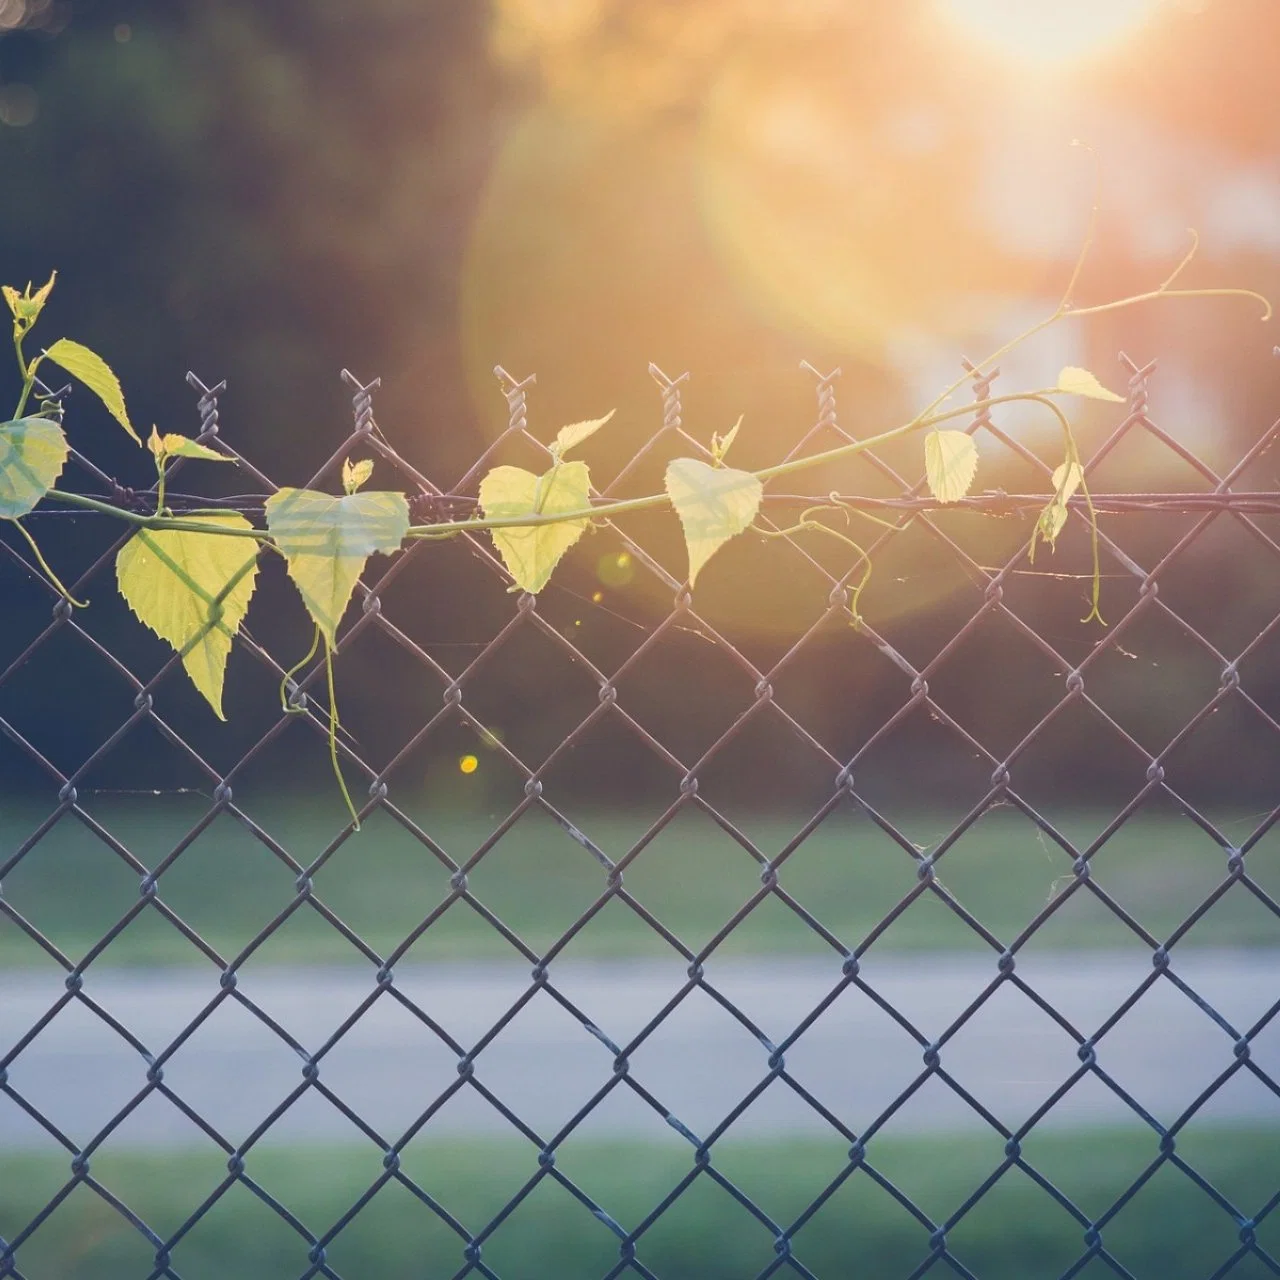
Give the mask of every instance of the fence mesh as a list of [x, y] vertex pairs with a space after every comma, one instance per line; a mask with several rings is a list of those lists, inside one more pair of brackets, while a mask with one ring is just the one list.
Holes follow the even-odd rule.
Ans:
[[[142, 1243], [149, 1280], [183, 1275], [183, 1241], [239, 1186], [296, 1234], [298, 1277], [339, 1276], [334, 1244], [387, 1184], [397, 1184], [456, 1241], [454, 1275], [498, 1276], [490, 1247], [524, 1201], [552, 1182], [574, 1199], [616, 1251], [608, 1276], [652, 1276], [645, 1241], [683, 1199], [714, 1183], [768, 1246], [757, 1275], [806, 1275], [805, 1228], [853, 1179], [919, 1227], [916, 1270], [976, 1276], [956, 1238], [981, 1201], [1019, 1171], [1073, 1223], [1079, 1254], [1059, 1274], [1136, 1274], [1108, 1246], [1108, 1228], [1152, 1179], [1173, 1172], [1205, 1197], [1231, 1232], [1214, 1276], [1280, 1274], [1279, 1184], [1246, 1201], [1204, 1175], [1178, 1145], [1190, 1125], [1247, 1082], [1250, 1124], [1277, 1116], [1274, 980], [1245, 981], [1252, 953], [1197, 951], [1199, 936], [1227, 910], [1226, 942], [1280, 941], [1275, 824], [1279, 818], [1280, 493], [1265, 459], [1280, 422], [1217, 468], [1154, 421], [1147, 398], [1155, 367], [1128, 363], [1128, 408], [1088, 454], [1108, 626], [1083, 626], [1088, 534], [1080, 495], [1063, 550], [1029, 564], [1025, 544], [1053, 467], [1018, 429], [977, 410], [968, 428], [1011, 481], [942, 510], [899, 456], [866, 455], [848, 505], [877, 519], [859, 526], [875, 573], [856, 618], [850, 605], [865, 562], [794, 533], [741, 549], [739, 568], [767, 554], [777, 583], [795, 585], [786, 624], [761, 640], [747, 601], [686, 589], [680, 543], [639, 519], [600, 529], [562, 594], [515, 595], [486, 535], [418, 544], [369, 566], [335, 651], [340, 696], [411, 674], [435, 701], [406, 732], [339, 734], [338, 749], [366, 830], [319, 804], [305, 840], [276, 835], [276, 810], [243, 784], [258, 767], [296, 752], [319, 762], [329, 734], [324, 666], [313, 664], [286, 683], [290, 709], [264, 712], [228, 761], [185, 725], [180, 660], [46, 594], [50, 612], [14, 611], [0, 675], [0, 727], [14, 760], [37, 771], [47, 808], [0, 850], [0, 927], [25, 958], [0, 990], [0, 1096], [23, 1148], [65, 1155], [65, 1179], [39, 1211], [0, 1240], [0, 1277], [35, 1280], [22, 1261], [75, 1192], [93, 1193]], [[290, 1209], [290, 1188], [255, 1179], [255, 1153], [320, 1098], [351, 1138], [381, 1155], [380, 1174], [335, 1221], [303, 1221]], [[687, 1171], [640, 1217], [623, 1218], [558, 1156], [618, 1099], [687, 1143]], [[395, 452], [374, 421], [374, 390], [352, 378], [354, 429], [308, 485], [329, 487], [347, 454], [372, 454], [399, 478], [418, 522], [472, 515], [478, 478], [498, 459], [546, 457], [527, 420], [529, 384], [497, 370], [510, 425], [462, 478], [439, 485]], [[112, 1190], [112, 1139], [160, 1104], [225, 1165], [182, 1223], [162, 1228]], [[528, 1149], [522, 1182], [487, 1221], [455, 1217], [446, 1175], [425, 1186], [404, 1155], [463, 1100]], [[1149, 1153], [1121, 1195], [1100, 1209], [1037, 1167], [1029, 1142], [1083, 1097], [1150, 1134]], [[821, 1192], [784, 1218], [722, 1167], [718, 1153], [768, 1109], [839, 1143], [840, 1157]], [[284, 876], [260, 926], [226, 939], [168, 891], [201, 841], [229, 825]], [[224, 1095], [246, 1092], [253, 1122], [224, 1123], [181, 1085], [184, 1054], [229, 1006], [293, 1058], [292, 1081], [263, 1101], [233, 1072], [213, 1082]], [[59, 840], [78, 842], [135, 886], [136, 897], [86, 950], [60, 942], [57, 902], [23, 895], [23, 866]], [[941, 1216], [876, 1159], [885, 1136], [934, 1123], [969, 1125], [999, 1143], [988, 1173]], [[395, 941], [369, 932], [379, 904], [326, 902], [328, 868], [392, 837], [408, 846], [440, 891]], [[523, 976], [466, 1034], [414, 965], [436, 934], [477, 927]], [[406, 1085], [412, 1118], [379, 1119], [328, 1078], [328, 1064], [392, 1007], [421, 1033]], [[183, 1016], [139, 1026], [111, 963], [140, 920], [190, 952]], [[313, 969], [284, 997], [253, 965], [298, 926], [333, 935], [351, 1003], [312, 1011], [305, 1034], [290, 1030]], [[96, 797], [104, 768], [129, 781], [130, 756], [145, 731], [186, 785], [183, 828], [134, 838], [128, 817], [164, 796]], [[962, 890], [965, 853], [1010, 831], [1042, 869], [1042, 895], [1017, 918]], [[1077, 957], [1089, 1000], [1037, 961], [1037, 942], [1086, 905], [1098, 936], [1142, 961], [1119, 986], [1091, 980], [1087, 953]], [[83, 669], [119, 720], [90, 712], [81, 736], [54, 740], [25, 689], [47, 653], [61, 670]], [[565, 863], [555, 928], [527, 927], [490, 867], [552, 840]], [[608, 961], [583, 985], [585, 938], [624, 928], [664, 961], [643, 1017], [623, 1014]], [[673, 452], [710, 456], [682, 422], [682, 379], [654, 369], [663, 422], [597, 497], [631, 496]], [[1117, 846], [1168, 837], [1142, 821], [1157, 809], [1198, 840], [1202, 878], [1171, 886], [1129, 882]], [[679, 846], [686, 894], [707, 897], [699, 851], [717, 842], [734, 873], [696, 926], [676, 898], [646, 895], [646, 862], [666, 840]], [[520, 1103], [485, 1070], [523, 1016], [556, 1006], [565, 1049], [527, 1060]], [[455, 761], [452, 786], [461, 793], [473, 771], [502, 778], [463, 838], [416, 790], [425, 757]], [[252, 514], [276, 487], [219, 427], [219, 393], [194, 377], [202, 441], [233, 455], [258, 492], [222, 500]], [[673, 1024], [734, 1024], [722, 1069], [663, 1058]], [[820, 844], [841, 892], [857, 900], [875, 858], [893, 866], [869, 923], [797, 870]], [[435, 624], [479, 575], [494, 589], [466, 618], [485, 633], [440, 645], [424, 636], [422, 591]], [[837, 376], [815, 376], [818, 415], [788, 457], [855, 439], [836, 414]], [[904, 975], [879, 959], [923, 913], [948, 944]], [[1189, 1020], [1183, 1039], [1126, 1050], [1125, 1030], [1146, 1008]], [[803, 952], [809, 977], [764, 998], [791, 961], [756, 949], [764, 918]], [[128, 490], [75, 452], [76, 485], [121, 505], [149, 509], [155, 495]], [[282, 663], [246, 632], [231, 679], [279, 684]], [[44, 592], [22, 543], [4, 539], [0, 591]], [[127, 1057], [127, 1093], [78, 1112], [66, 1100], [94, 1096], [105, 1052]], [[106, 596], [124, 535], [81, 567], [70, 593]], [[882, 1039], [832, 1048], [856, 998], [886, 1024]], [[1031, 1082], [1007, 1080], [1029, 1038], [1054, 1047]], [[763, 522], [784, 531], [811, 497], [770, 494]], [[769, 786], [781, 771], [809, 807], [778, 808]], [[562, 1095], [565, 1077], [580, 1091], [554, 1120], [537, 1095]], [[858, 688], [838, 683], [845, 654], [860, 672]], [[688, 1106], [687, 1074], [712, 1074]], [[1012, 999], [1019, 1018], [983, 1022]], [[973, 379], [975, 399], [987, 397], [995, 374]], [[880, 607], [915, 592], [920, 609]], [[38, 1056], [61, 1033], [66, 1056]], [[216, 501], [175, 496], [175, 511]]]

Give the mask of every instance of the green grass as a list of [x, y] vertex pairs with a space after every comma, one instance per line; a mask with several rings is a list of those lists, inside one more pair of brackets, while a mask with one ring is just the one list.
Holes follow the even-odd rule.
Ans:
[[[584, 1280], [605, 1275], [619, 1258], [617, 1236], [550, 1176], [540, 1178], [535, 1150], [508, 1141], [439, 1144], [424, 1136], [406, 1148], [402, 1169], [471, 1233], [483, 1234], [483, 1261], [503, 1280]], [[1164, 1162], [1127, 1205], [1102, 1225], [1103, 1245], [1138, 1280], [1199, 1280], [1212, 1274], [1239, 1249], [1239, 1223], [1171, 1163]], [[1082, 1225], [1015, 1166], [949, 1228], [946, 1240], [955, 1257], [981, 1280], [1034, 1280], [1063, 1275], [1085, 1251]], [[822, 1280], [903, 1279], [929, 1258], [929, 1232], [862, 1170], [856, 1170], [793, 1236], [794, 1255]], [[664, 1280], [741, 1280], [761, 1274], [775, 1259], [774, 1234], [703, 1171], [678, 1200], [640, 1233], [636, 1257]], [[401, 1184], [390, 1180], [326, 1246], [328, 1264], [348, 1280], [437, 1280], [462, 1268], [464, 1240]], [[173, 1248], [173, 1267], [186, 1280], [282, 1280], [306, 1272], [309, 1243], [242, 1184], [233, 1186]], [[16, 1262], [27, 1280], [133, 1280], [149, 1274], [155, 1248], [104, 1199], [80, 1184], [18, 1249]], [[381, 1153], [369, 1148], [250, 1151], [245, 1173], [317, 1236], [326, 1235], [382, 1174]], [[630, 1232], [634, 1231], [693, 1167], [689, 1148], [673, 1135], [665, 1145], [609, 1145], [568, 1139], [555, 1166]], [[1109, 1131], [1100, 1133], [1033, 1134], [1024, 1143], [1023, 1158], [1096, 1221], [1158, 1157], [1151, 1132]], [[974, 1190], [1003, 1164], [1001, 1140], [975, 1136], [949, 1139], [872, 1139], [867, 1161], [939, 1224], [957, 1215]], [[714, 1147], [712, 1165], [785, 1230], [848, 1167], [841, 1142], [736, 1143], [729, 1137]], [[109, 1146], [92, 1160], [91, 1175], [165, 1239], [226, 1179], [219, 1156], [112, 1154]], [[1257, 1215], [1280, 1186], [1280, 1133], [1190, 1128], [1177, 1151], [1243, 1215]], [[11, 1240], [68, 1179], [67, 1164], [42, 1157], [0, 1155], [0, 1233]], [[1259, 1246], [1280, 1254], [1279, 1214], [1263, 1217], [1256, 1229]], [[531, 1193], [490, 1235], [486, 1230], [506, 1202], [533, 1178]], [[1257, 1257], [1245, 1257], [1229, 1275], [1248, 1279], [1273, 1274]], [[1090, 1280], [1117, 1274], [1096, 1260], [1079, 1273]], [[956, 1274], [944, 1262], [929, 1274]]]
[[[159, 897], [229, 959], [296, 898], [293, 872], [236, 820], [224, 812], [159, 877]], [[76, 819], [63, 819], [3, 876], [3, 899], [76, 960], [138, 902], [138, 876]], [[606, 890], [605, 870], [545, 814], [533, 809], [469, 873], [470, 892], [539, 953], [552, 945]], [[381, 812], [314, 872], [314, 894], [380, 954], [387, 954], [450, 895], [448, 868]], [[693, 949], [702, 947], [760, 887], [759, 868], [747, 852], [702, 813], [688, 808], [625, 869], [625, 889]], [[850, 811], [837, 813], [779, 867], [779, 885], [849, 947], [857, 945], [917, 884], [914, 862], [865, 817]], [[990, 812], [939, 860], [938, 875], [949, 891], [1002, 940], [1009, 941], [1072, 880], [1071, 859], [1013, 810]], [[1176, 816], [1146, 816], [1129, 822], [1097, 853], [1093, 878], [1157, 937], [1164, 937], [1224, 879], [1225, 857], [1197, 826]], [[196, 795], [88, 800], [90, 811], [148, 867], [157, 867], [209, 807]], [[247, 810], [299, 863], [310, 864], [344, 822], [332, 796], [246, 803]], [[1184, 945], [1280, 945], [1280, 921], [1245, 888], [1235, 884], [1191, 932]], [[510, 955], [510, 945], [465, 901], [455, 901], [414, 946], [413, 959], [474, 958]], [[722, 946], [727, 954], [805, 953], [826, 946], [780, 898], [761, 903]], [[261, 949], [263, 962], [354, 961], [358, 953], [310, 904], [303, 903]], [[1090, 893], [1074, 892], [1038, 935], [1044, 945], [1094, 948], [1133, 945], [1135, 937]], [[644, 956], [668, 947], [630, 907], [612, 900], [577, 934], [567, 956]], [[196, 963], [200, 955], [160, 912], [148, 906], [105, 951], [106, 964]], [[895, 950], [979, 946], [973, 933], [931, 893], [924, 894], [874, 944]], [[424, 802], [412, 814], [456, 862], [469, 859], [504, 815], [434, 807]], [[589, 810], [573, 814], [584, 832], [613, 859], [623, 857], [656, 815]], [[32, 834], [48, 811], [0, 801], [0, 866]], [[778, 856], [802, 820], [739, 813], [742, 828], [768, 857]], [[1260, 886], [1280, 894], [1280, 832], [1277, 827], [1249, 854], [1248, 868]], [[38, 963], [41, 953], [15, 923], [0, 914], [0, 964]], [[931, 848], [956, 818], [926, 811], [903, 818], [907, 832], [922, 848]], [[1061, 822], [1068, 836], [1087, 844], [1102, 830], [1103, 817], [1077, 812]], [[1238, 839], [1253, 825], [1243, 818], [1234, 833]]]

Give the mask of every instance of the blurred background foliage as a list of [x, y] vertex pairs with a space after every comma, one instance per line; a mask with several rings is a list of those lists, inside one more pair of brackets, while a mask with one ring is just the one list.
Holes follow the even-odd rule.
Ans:
[[[382, 377], [378, 421], [403, 455], [447, 489], [507, 420], [491, 368], [536, 374], [534, 432], [618, 406], [618, 420], [591, 445], [596, 477], [613, 475], [661, 421], [649, 360], [674, 375], [689, 369], [684, 420], [702, 439], [747, 414], [734, 460], [754, 467], [778, 460], [813, 421], [812, 383], [796, 366], [841, 367], [842, 422], [861, 433], [893, 425], [974, 358], [1055, 303], [1083, 235], [1095, 177], [1075, 138], [1095, 147], [1101, 174], [1101, 234], [1079, 294], [1091, 302], [1154, 286], [1200, 230], [1204, 246], [1184, 282], [1244, 285], [1280, 296], [1280, 117], [1274, 109], [1280, 11], [1271, 0], [1127, 0], [1071, 7], [1086, 46], [1020, 37], [1017, 7], [991, 0], [492, 0], [272, 0], [0, 0], [0, 274], [17, 284], [61, 272], [46, 326], [102, 349], [122, 376], [136, 421], [189, 432], [196, 422], [185, 371], [230, 383], [222, 407], [226, 435], [278, 482], [300, 482], [344, 437], [350, 410], [337, 371]], [[1041, 383], [1065, 362], [1083, 363], [1122, 386], [1116, 351], [1162, 362], [1153, 416], [1187, 446], [1225, 468], [1275, 416], [1280, 364], [1249, 306], [1169, 303], [1055, 331], [1006, 363], [1004, 387]], [[864, 607], [877, 625], [913, 623], [922, 661], [978, 606], [925, 537], [879, 572]], [[785, 569], [760, 579], [755, 546], [700, 583], [700, 604], [765, 657], [788, 646], [813, 618]], [[624, 652], [668, 603], [591, 541], [564, 571], [563, 624]], [[1275, 572], [1232, 534], [1184, 558], [1183, 608], [1245, 634], [1275, 614]], [[458, 645], [489, 634], [506, 604], [463, 552], [442, 549], [416, 605], [421, 642]], [[813, 713], [854, 736], [894, 701], [865, 647], [836, 635], [807, 685]], [[1217, 687], [1175, 635], [1130, 648], [1187, 715]], [[1001, 633], [959, 655], [953, 698], [1012, 735], [1016, 696], [1002, 712], [973, 678], [994, 662], [1016, 671], [1015, 640]], [[1119, 451], [1098, 483], [1107, 488], [1206, 487], [1163, 449]], [[381, 698], [353, 667], [347, 672], [356, 729], [398, 740], [423, 711], [414, 697]], [[146, 482], [146, 462], [77, 402], [72, 438], [127, 483]], [[565, 688], [552, 662], [534, 692], [524, 671], [493, 672], [499, 702], [536, 728]], [[80, 716], [55, 728], [72, 756], [110, 729], [91, 712], [93, 676], [62, 668], [58, 688]], [[1025, 586], [1061, 596], [1054, 639], [1077, 661], [1097, 637], [1076, 623], [1077, 585]], [[258, 601], [249, 622], [287, 659], [302, 636], [298, 617]], [[252, 735], [261, 691], [233, 663], [229, 707]], [[1058, 443], [1040, 419], [1010, 412], [997, 420], [1050, 458]], [[1009, 554], [1026, 529], [975, 532], [975, 555]], [[49, 530], [55, 554], [83, 554], [85, 523], [68, 520]], [[1151, 564], [1178, 532], [1139, 532], [1123, 530]], [[5, 693], [11, 711], [38, 719], [35, 681]], [[42, 618], [44, 597], [15, 586], [11, 617]], [[1262, 654], [1255, 679], [1262, 699], [1278, 697], [1275, 661]], [[990, 449], [979, 485], [1021, 482]], [[1116, 421], [1092, 409], [1080, 419], [1086, 447]], [[105, 585], [94, 599], [107, 634], [135, 636], [122, 615], [114, 632]], [[730, 708], [739, 694], [728, 676], [699, 693]], [[842, 488], [881, 485], [864, 467], [838, 479]], [[1111, 768], [1094, 752], [1081, 782]], [[661, 704], [670, 672], [645, 690]], [[1249, 480], [1275, 488], [1270, 462]]]

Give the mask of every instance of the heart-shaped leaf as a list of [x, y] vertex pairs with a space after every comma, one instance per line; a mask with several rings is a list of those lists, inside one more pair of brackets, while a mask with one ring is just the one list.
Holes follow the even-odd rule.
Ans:
[[0, 424], [0, 517], [14, 519], [29, 513], [53, 486], [60, 474], [68, 455], [68, 446], [63, 432], [57, 424], [44, 418], [29, 417]]
[[723, 544], [750, 526], [758, 511], [763, 494], [762, 483], [752, 473], [723, 467], [713, 467], [697, 459], [681, 458], [672, 461], [666, 470], [665, 487], [682, 523], [689, 559], [689, 582], [692, 587], [700, 570]]
[[[246, 613], [255, 587], [258, 546], [256, 540], [210, 532], [166, 529], [141, 529], [120, 550], [116, 563], [118, 590], [140, 620], [181, 654], [184, 669], [220, 719], [225, 719], [221, 705], [225, 668], [234, 637]], [[238, 530], [252, 530], [250, 522], [237, 513], [218, 513], [200, 517], [202, 521]]]
[[287, 563], [288, 573], [298, 589], [308, 611], [332, 649], [336, 642], [336, 629], [350, 601], [356, 583], [371, 553], [389, 554], [399, 549], [409, 526], [409, 510], [403, 494], [391, 492], [356, 493], [338, 497], [307, 489], [282, 488], [265, 503], [268, 530]]
[[[584, 510], [590, 506], [590, 481], [588, 465], [579, 461], [559, 464], [540, 477], [520, 468], [505, 465], [492, 469], [479, 486], [479, 500], [486, 520], [536, 515], [550, 516]], [[545, 586], [558, 562], [580, 537], [587, 524], [587, 518], [523, 527], [491, 529], [492, 539], [509, 573], [522, 590], [535, 594]]]
[[925, 460], [928, 485], [934, 497], [941, 503], [950, 503], [960, 500], [967, 494], [975, 475], [978, 462], [978, 452], [974, 440], [966, 432], [955, 430], [934, 430], [925, 437]]

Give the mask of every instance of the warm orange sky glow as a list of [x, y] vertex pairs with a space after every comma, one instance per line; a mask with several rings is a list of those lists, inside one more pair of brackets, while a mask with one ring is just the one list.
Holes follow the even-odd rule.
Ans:
[[1108, 52], [1139, 31], [1160, 7], [1160, 0], [939, 0], [942, 13], [978, 41], [1022, 63], [1044, 68], [1060, 67]]

